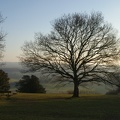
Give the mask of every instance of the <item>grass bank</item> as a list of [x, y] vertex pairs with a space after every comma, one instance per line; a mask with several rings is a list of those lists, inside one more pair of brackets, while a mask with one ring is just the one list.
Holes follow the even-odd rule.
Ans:
[[0, 120], [119, 120], [120, 118], [120, 96], [113, 96], [91, 95], [87, 96], [85, 95], [81, 95], [80, 98], [72, 99], [70, 99], [71, 95], [67, 94], [19, 94], [12, 96], [10, 100], [5, 100], [5, 98], [0, 100]]

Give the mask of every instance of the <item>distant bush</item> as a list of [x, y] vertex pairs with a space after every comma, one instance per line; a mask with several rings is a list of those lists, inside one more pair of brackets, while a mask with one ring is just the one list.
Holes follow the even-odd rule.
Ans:
[[[90, 90], [81, 90], [80, 89], [79, 94], [98, 94], [94, 91]], [[69, 94], [73, 94], [73, 90], [68, 90], [67, 93]]]
[[106, 95], [116, 95], [120, 94], [120, 88], [115, 89], [117, 90], [111, 90], [106, 93]]
[[73, 90], [68, 90], [67, 93], [69, 94], [73, 94]]

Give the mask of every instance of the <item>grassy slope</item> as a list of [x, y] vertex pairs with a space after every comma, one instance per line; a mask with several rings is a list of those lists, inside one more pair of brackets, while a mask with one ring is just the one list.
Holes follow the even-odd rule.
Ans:
[[1, 99], [0, 102], [0, 120], [119, 120], [120, 118], [120, 96], [83, 96], [83, 95], [79, 98], [73, 99], [69, 99], [70, 97], [70, 95], [64, 94], [45, 94], [47, 95], [41, 94], [19, 94], [12, 96], [13, 97], [9, 100]]

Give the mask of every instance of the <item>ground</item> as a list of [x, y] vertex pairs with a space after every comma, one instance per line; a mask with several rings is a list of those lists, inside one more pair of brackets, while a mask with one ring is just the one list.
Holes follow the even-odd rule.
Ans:
[[73, 99], [70, 94], [16, 94], [18, 95], [14, 95], [8, 100], [5, 99], [7, 98], [1, 98], [0, 101], [0, 120], [47, 120], [119, 120], [120, 118], [120, 96], [100, 95], [82, 95], [78, 98]]

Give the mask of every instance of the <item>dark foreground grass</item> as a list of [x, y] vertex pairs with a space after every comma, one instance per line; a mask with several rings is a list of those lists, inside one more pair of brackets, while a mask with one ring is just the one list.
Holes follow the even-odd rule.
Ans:
[[58, 94], [60, 95], [52, 94], [41, 95], [35, 94], [36, 95], [30, 94], [19, 94], [14, 96], [9, 100], [1, 99], [0, 102], [0, 120], [120, 120], [120, 96], [82, 96], [79, 98], [74, 99], [70, 99], [70, 97], [71, 96], [62, 94], [64, 95]]

